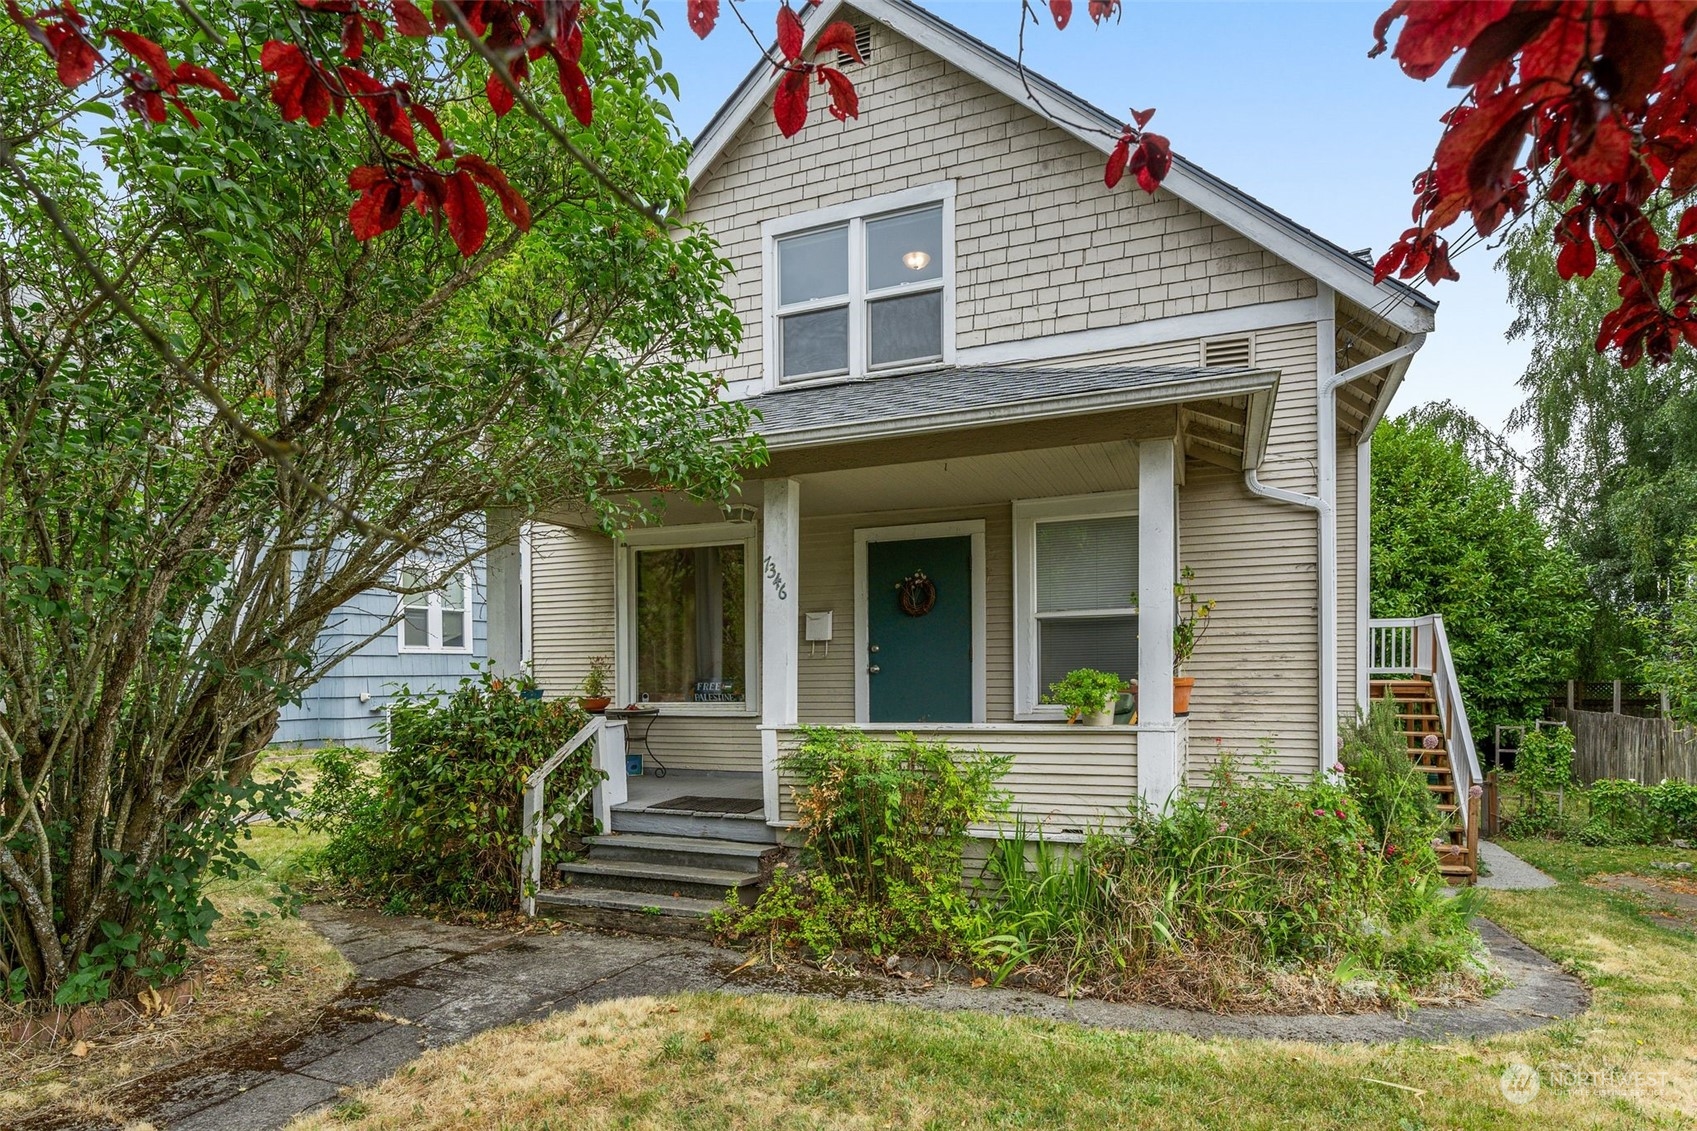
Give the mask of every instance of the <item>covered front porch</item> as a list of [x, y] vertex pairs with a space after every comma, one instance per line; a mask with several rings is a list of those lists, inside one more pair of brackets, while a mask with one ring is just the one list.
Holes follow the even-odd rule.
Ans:
[[[1019, 818], [1050, 836], [1075, 836], [1141, 799], [1159, 807], [1183, 781], [1188, 765], [1188, 720], [1173, 714], [1173, 632], [1138, 631], [1141, 624], [1174, 624], [1182, 496], [1188, 479], [1210, 481], [1195, 496], [1230, 489], [1260, 445], [1275, 378], [1261, 372], [1176, 370], [1128, 374], [1022, 371], [978, 390], [983, 416], [920, 432], [898, 404], [874, 415], [876, 381], [762, 397], [772, 464], [742, 487], [742, 501], [725, 509], [669, 505], [664, 525], [632, 529], [606, 546], [605, 610], [573, 613], [580, 621], [600, 618], [613, 660], [615, 702], [655, 709], [630, 751], [646, 753], [645, 768], [738, 775], [725, 782], [760, 784], [761, 814], [770, 826], [788, 826], [796, 816], [781, 764], [805, 725], [851, 725], [893, 736], [904, 731], [1013, 757], [1006, 785]], [[1099, 668], [1139, 684], [1136, 721], [1108, 727], [1068, 725], [1060, 708], [1041, 702], [1047, 685], [1077, 666]], [[848, 405], [860, 401], [861, 432], [837, 436]], [[1049, 414], [1011, 411], [1021, 399], [1051, 402]], [[589, 562], [597, 535], [573, 534]]]

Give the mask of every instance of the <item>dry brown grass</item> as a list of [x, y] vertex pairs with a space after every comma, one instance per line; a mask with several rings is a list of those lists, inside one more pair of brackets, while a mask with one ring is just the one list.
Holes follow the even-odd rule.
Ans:
[[265, 867], [265, 873], [235, 883], [221, 882], [209, 890], [223, 916], [197, 969], [204, 986], [197, 1000], [186, 1008], [89, 1038], [80, 1057], [67, 1044], [45, 1049], [0, 1047], [0, 1074], [7, 1082], [0, 1094], [0, 1127], [28, 1113], [45, 1112], [97, 1122], [119, 1118], [102, 1097], [126, 1082], [219, 1044], [265, 1032], [284, 1033], [311, 1022], [320, 1008], [340, 994], [352, 977], [352, 969], [320, 935], [300, 919], [271, 917], [244, 923], [244, 912], [262, 915], [276, 911], [269, 899], [277, 892], [277, 878], [288, 876], [303, 853], [316, 846], [313, 838], [290, 830], [259, 826], [247, 848]]

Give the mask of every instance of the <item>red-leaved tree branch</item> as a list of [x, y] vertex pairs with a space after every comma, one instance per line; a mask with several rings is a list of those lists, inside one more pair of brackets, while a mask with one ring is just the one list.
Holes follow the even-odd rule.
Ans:
[[1467, 220], [1480, 238], [1542, 202], [1563, 211], [1554, 235], [1561, 278], [1590, 277], [1602, 252], [1620, 270], [1619, 303], [1599, 324], [1596, 348], [1612, 352], [1622, 366], [1669, 360], [1680, 340], [1697, 346], [1697, 207], [1682, 208], [1673, 241], [1665, 243], [1654, 222], [1656, 210], [1688, 201], [1697, 183], [1697, 4], [1686, 0], [1529, 0], [1399, 0], [1378, 19], [1373, 56], [1385, 51], [1390, 27], [1403, 20], [1392, 53], [1407, 74], [1423, 81], [1457, 60], [1449, 83], [1466, 91], [1462, 103], [1447, 114], [1433, 161], [1415, 180], [1414, 223], [1376, 264], [1376, 278], [1456, 279], [1445, 231]]
[[[519, 231], [530, 227], [529, 207], [498, 166], [486, 156], [463, 151], [445, 132], [435, 109], [414, 98], [408, 84], [369, 60], [367, 46], [393, 35], [419, 39], [458, 37], [490, 68], [482, 95], [496, 117], [522, 107], [615, 195], [656, 220], [654, 210], [616, 185], [523, 92], [536, 64], [548, 64], [573, 117], [585, 127], [594, 119], [594, 94], [580, 62], [593, 9], [576, 0], [435, 0], [426, 10], [413, 0], [296, 0], [291, 38], [267, 40], [260, 51], [260, 67], [270, 78], [268, 96], [285, 120], [316, 128], [354, 106], [368, 119], [378, 157], [349, 170], [348, 187], [357, 195], [348, 212], [352, 231], [362, 241], [398, 228], [409, 209], [442, 222], [461, 253], [469, 257], [484, 247], [490, 219], [485, 193]], [[52, 56], [60, 83], [76, 89], [106, 71], [119, 78], [122, 104], [143, 123], [163, 124], [170, 105], [197, 129], [200, 122], [182, 94], [197, 87], [233, 101], [241, 96], [218, 75], [189, 61], [173, 61], [165, 46], [121, 27], [93, 28], [71, 0], [29, 14], [14, 0], [5, 0], [7, 14]], [[859, 97], [850, 76], [826, 59], [863, 63], [852, 25], [838, 21], [823, 27], [808, 51], [803, 21], [786, 0], [777, 7], [774, 47], [769, 48], [746, 18], [743, 0], [724, 0], [778, 74], [773, 99], [774, 122], [786, 138], [805, 128], [815, 87], [824, 90], [828, 112], [839, 121], [860, 117]], [[1144, 190], [1153, 193], [1172, 164], [1167, 139], [1142, 131], [1152, 111], [1143, 111], [1124, 130], [1106, 166], [1105, 181], [1111, 188], [1129, 171]], [[722, 0], [688, 0], [688, 24], [703, 39], [716, 28]], [[1090, 16], [1098, 22], [1118, 13], [1120, 0], [1090, 0]], [[1065, 28], [1072, 14], [1072, 0], [1048, 0], [1057, 27]], [[215, 31], [185, 3], [188, 21], [209, 35]]]

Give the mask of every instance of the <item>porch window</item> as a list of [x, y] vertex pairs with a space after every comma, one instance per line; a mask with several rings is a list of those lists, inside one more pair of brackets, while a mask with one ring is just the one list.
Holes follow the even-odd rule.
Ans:
[[638, 701], [661, 703], [746, 703], [747, 656], [747, 551], [744, 543], [726, 545], [661, 547], [634, 550], [635, 690]]
[[453, 573], [437, 589], [424, 590], [431, 576], [427, 569], [417, 566], [403, 566], [399, 572], [399, 588], [405, 591], [400, 598], [399, 652], [471, 652], [469, 613], [470, 581], [465, 573]]
[[1138, 588], [1138, 524], [1127, 496], [1115, 495], [1015, 503], [1017, 715], [1028, 718], [1059, 717], [1059, 710], [1039, 704], [1048, 686], [1079, 667], [1112, 672], [1129, 681], [1137, 678], [1138, 620], [1135, 598]]
[[773, 231], [767, 268], [773, 273], [771, 350], [778, 384], [908, 367], [946, 360], [949, 348], [951, 270], [950, 186], [946, 184], [789, 219]]

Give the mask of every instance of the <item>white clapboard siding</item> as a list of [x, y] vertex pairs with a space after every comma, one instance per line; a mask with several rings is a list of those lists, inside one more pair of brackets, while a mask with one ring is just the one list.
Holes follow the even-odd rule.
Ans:
[[592, 656], [613, 657], [615, 632], [614, 557], [612, 540], [598, 533], [539, 524], [532, 528], [530, 589], [533, 669], [540, 686], [550, 698], [577, 695]]
[[[1136, 801], [1137, 729], [1128, 726], [1090, 727], [1053, 724], [1026, 724], [988, 727], [912, 728], [921, 740], [942, 739], [957, 749], [1012, 755], [1014, 764], [1000, 783], [1012, 796], [1010, 819], [1018, 818], [1034, 833], [1066, 837], [1116, 823]], [[780, 772], [780, 820], [793, 823], [796, 817], [794, 776]], [[779, 755], [794, 748], [798, 735], [793, 731], [781, 731]], [[897, 727], [868, 728], [894, 740]]]

